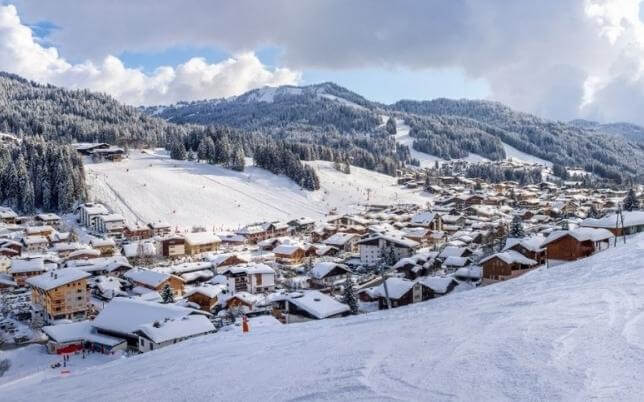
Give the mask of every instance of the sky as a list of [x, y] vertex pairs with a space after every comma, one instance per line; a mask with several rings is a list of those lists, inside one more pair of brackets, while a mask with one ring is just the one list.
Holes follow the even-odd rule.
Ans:
[[261, 86], [302, 85], [333, 81], [375, 101], [390, 103], [400, 99], [467, 98], [498, 100], [516, 109], [559, 120], [584, 118], [601, 121], [630, 121], [644, 125], [644, 24], [639, 0], [397, 0], [309, 0], [302, 2], [288, 0], [186, 1], [145, 0], [131, 1], [65, 0], [0, 0], [0, 69], [34, 80], [72, 88], [85, 88], [108, 93], [127, 104], [152, 105], [233, 96]]

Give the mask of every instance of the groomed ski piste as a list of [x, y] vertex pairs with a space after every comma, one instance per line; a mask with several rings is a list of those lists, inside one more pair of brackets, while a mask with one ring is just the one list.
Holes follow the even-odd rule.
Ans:
[[[215, 230], [236, 229], [241, 225], [267, 220], [279, 220], [285, 222], [294, 218], [305, 217], [320, 219], [334, 209], [339, 213], [350, 212], [361, 204], [370, 203], [375, 204], [414, 203], [424, 205], [432, 198], [420, 189], [412, 190], [400, 188], [393, 177], [351, 166], [351, 174], [344, 174], [334, 169], [331, 162], [315, 161], [306, 163], [314, 167], [320, 179], [321, 189], [313, 192], [304, 190], [286, 176], [276, 175], [255, 166], [247, 166], [244, 172], [238, 172], [218, 166], [188, 161], [171, 160], [164, 149], [151, 150], [132, 150], [127, 158], [119, 162], [86, 163], [85, 168], [90, 191], [90, 199], [103, 202], [132, 223], [147, 223], [160, 221], [185, 228], [200, 226]], [[253, 159], [247, 158], [251, 165]]]
[[239, 330], [201, 337], [141, 355], [70, 373], [66, 378], [16, 381], [0, 386], [1, 399], [9, 401], [62, 400], [68, 401], [191, 400], [593, 400], [629, 401], [641, 400], [644, 386], [644, 234], [589, 258], [550, 268], [541, 268], [509, 281], [401, 308], [352, 317], [253, 329], [246, 335]]

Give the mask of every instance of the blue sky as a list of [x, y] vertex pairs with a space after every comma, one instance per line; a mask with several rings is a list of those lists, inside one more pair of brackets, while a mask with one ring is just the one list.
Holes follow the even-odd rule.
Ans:
[[[420, 69], [414, 70], [402, 68], [391, 69], [381, 68], [331, 69], [311, 68], [302, 70], [302, 85], [331, 81], [336, 83], [362, 95], [369, 99], [385, 103], [391, 103], [403, 99], [413, 99], [420, 100], [440, 97], [481, 99], [487, 97], [491, 92], [485, 80], [468, 78], [462, 70], [457, 68], [431, 69]], [[126, 66], [141, 69], [147, 73], [152, 73], [158, 66], [181, 64], [193, 57], [203, 57], [210, 63], [218, 63], [232, 56], [228, 52], [210, 47], [195, 47], [184, 46], [171, 48], [158, 52], [124, 52], [118, 55]], [[271, 68], [280, 67], [280, 48], [268, 47], [254, 51], [263, 64]]]

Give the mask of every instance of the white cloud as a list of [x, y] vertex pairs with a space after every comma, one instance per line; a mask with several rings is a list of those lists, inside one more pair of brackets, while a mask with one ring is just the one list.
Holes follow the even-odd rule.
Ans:
[[78, 64], [72, 64], [65, 60], [54, 47], [45, 48], [35, 40], [30, 29], [22, 23], [14, 5], [0, 6], [0, 70], [11, 72], [36, 81], [60, 85], [70, 88], [86, 88], [111, 94], [121, 101], [134, 105], [172, 103], [182, 100], [190, 100], [237, 95], [253, 88], [297, 83], [300, 79], [300, 73], [284, 68], [269, 70], [252, 52], [244, 52], [219, 63], [210, 64], [203, 58], [193, 58], [175, 67], [167, 66], [159, 67], [151, 74], [147, 74], [137, 69], [127, 68], [116, 56], [108, 55], [99, 63], [88, 61]]

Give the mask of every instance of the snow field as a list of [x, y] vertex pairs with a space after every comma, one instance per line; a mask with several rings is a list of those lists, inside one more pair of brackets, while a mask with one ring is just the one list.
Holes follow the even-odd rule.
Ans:
[[397, 309], [352, 317], [280, 326], [259, 327], [244, 335], [238, 330], [201, 337], [163, 349], [73, 374], [66, 378], [49, 379], [37, 386], [14, 385], [0, 388], [7, 400], [129, 400], [143, 394], [150, 400], [196, 400], [200, 399], [237, 400], [512, 400], [642, 400], [644, 367], [644, 235], [629, 239], [627, 244], [600, 253], [590, 258], [548, 269], [541, 268], [509, 281]]

